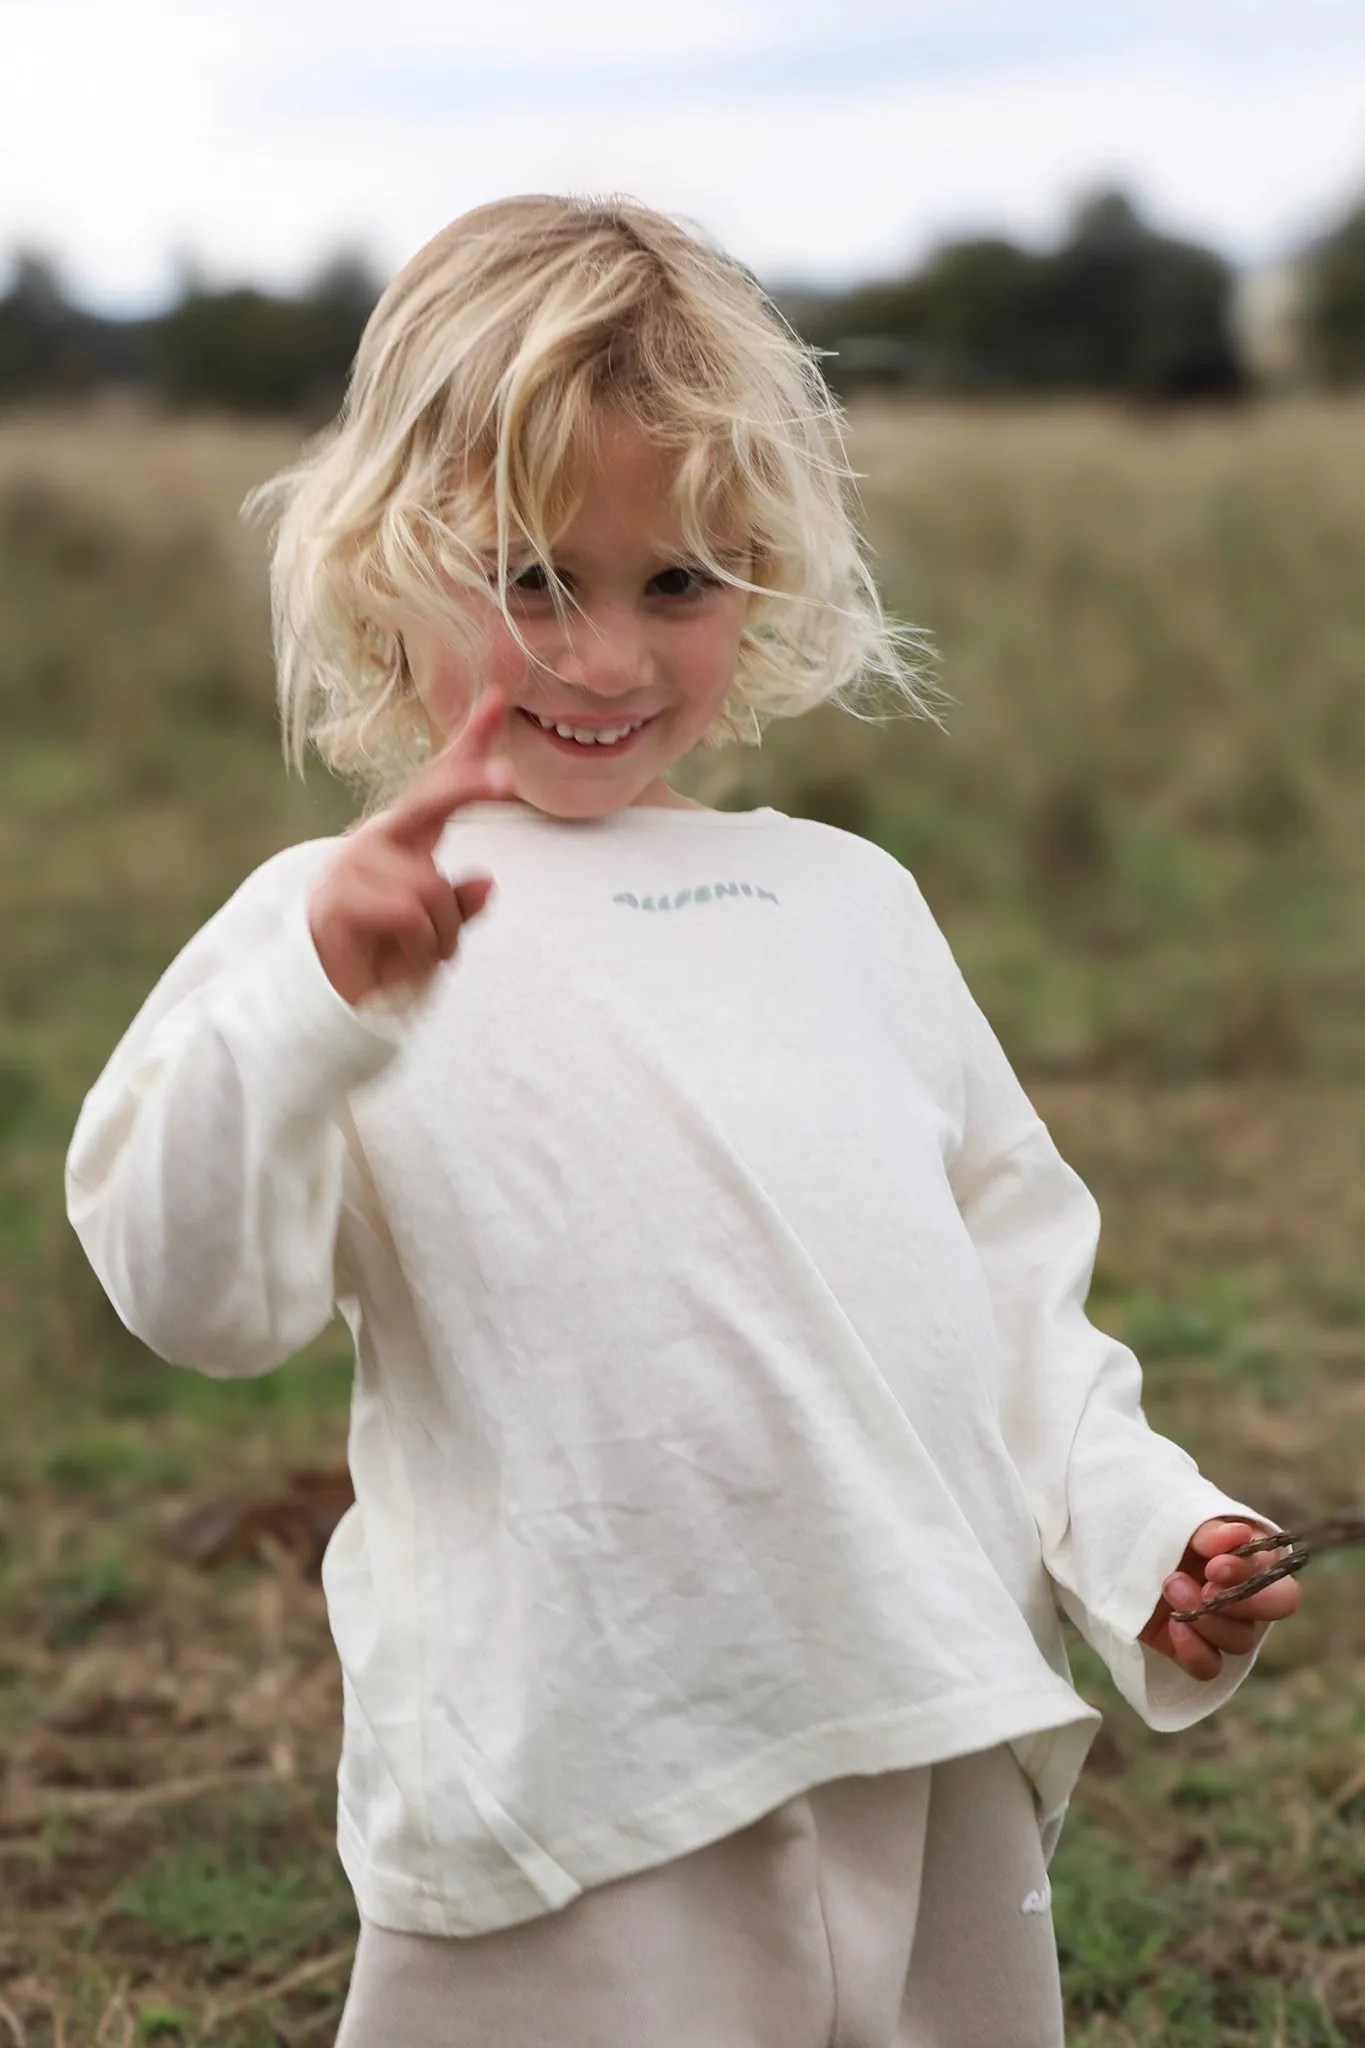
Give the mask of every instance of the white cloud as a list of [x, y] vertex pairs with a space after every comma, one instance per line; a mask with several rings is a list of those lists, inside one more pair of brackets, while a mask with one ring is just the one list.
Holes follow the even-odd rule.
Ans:
[[698, 218], [763, 276], [852, 278], [911, 259], [946, 234], [996, 229], [1034, 242], [1053, 234], [1079, 191], [1100, 181], [1125, 182], [1163, 225], [1212, 241], [1243, 261], [1272, 256], [1304, 236], [1365, 179], [1365, 8], [1324, 0], [1156, 0], [1142, 8], [1041, 0], [1025, 12], [986, 0], [698, 0], [684, 8], [637, 0], [518, 0], [517, 12], [468, 0], [391, 0], [379, 11], [351, 0], [235, 1], [189, 9], [167, 0], [0, 0], [7, 60], [0, 82], [0, 252], [27, 244], [53, 253], [76, 291], [112, 307], [151, 303], [168, 289], [175, 253], [194, 253], [210, 276], [291, 285], [331, 248], [359, 243], [387, 271], [451, 216], [488, 197], [524, 189], [621, 189]]

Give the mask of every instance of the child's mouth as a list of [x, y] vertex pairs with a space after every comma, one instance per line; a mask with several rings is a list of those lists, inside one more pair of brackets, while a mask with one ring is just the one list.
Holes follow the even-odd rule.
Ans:
[[559, 751], [579, 757], [597, 755], [612, 756], [628, 749], [653, 719], [637, 719], [598, 727], [576, 726], [566, 721], [553, 721], [519, 706], [519, 715], [536, 729], [542, 737]]

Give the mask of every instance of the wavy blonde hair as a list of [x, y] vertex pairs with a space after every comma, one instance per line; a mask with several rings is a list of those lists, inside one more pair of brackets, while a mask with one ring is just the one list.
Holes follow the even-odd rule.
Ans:
[[270, 589], [285, 761], [302, 774], [309, 745], [376, 804], [391, 799], [429, 752], [433, 738], [407, 669], [401, 621], [413, 615], [436, 622], [477, 661], [479, 641], [459, 592], [494, 593], [508, 624], [507, 580], [526, 551], [545, 560], [572, 512], [584, 452], [605, 409], [634, 422], [672, 456], [674, 500], [689, 551], [708, 573], [752, 593], [731, 695], [702, 744], [758, 740], [765, 719], [796, 715], [830, 698], [856, 710], [871, 685], [911, 708], [925, 708], [916, 657], [927, 650], [924, 635], [886, 619], [853, 517], [855, 478], [846, 458], [841, 416], [813, 357], [746, 270], [672, 219], [632, 201], [529, 195], [477, 207], [440, 232], [397, 273], [366, 323], [340, 417], [296, 463], [248, 495], [243, 514], [275, 517]]

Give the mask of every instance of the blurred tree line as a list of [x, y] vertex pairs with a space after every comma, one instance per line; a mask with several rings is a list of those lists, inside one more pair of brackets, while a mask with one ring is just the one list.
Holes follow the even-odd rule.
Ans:
[[167, 313], [139, 321], [104, 320], [69, 303], [51, 266], [36, 255], [22, 255], [0, 307], [0, 403], [79, 398], [109, 386], [139, 389], [168, 406], [324, 419], [336, 412], [362, 329], [381, 289], [361, 260], [348, 254], [336, 258], [295, 298], [246, 287], [211, 292], [191, 278]]
[[[1237, 276], [1232, 266], [1211, 249], [1155, 232], [1121, 191], [1101, 191], [1081, 201], [1058, 248], [1037, 254], [995, 236], [942, 245], [916, 272], [833, 296], [793, 293], [782, 303], [795, 326], [828, 354], [827, 375], [841, 391], [872, 384], [965, 397], [1084, 392], [1155, 403], [1234, 399], [1258, 382], [1258, 366], [1236, 313]], [[1288, 317], [1296, 329], [1289, 352], [1302, 381], [1365, 384], [1365, 204], [1364, 199], [1285, 270], [1296, 275]]]
[[[1082, 201], [1058, 247], [1040, 254], [993, 236], [942, 245], [916, 272], [837, 293], [778, 290], [776, 300], [800, 332], [823, 352], [829, 381], [843, 393], [871, 385], [967, 397], [1081, 392], [1158, 403], [1231, 399], [1247, 393], [1257, 378], [1235, 316], [1236, 273], [1215, 251], [1155, 232], [1121, 192], [1108, 191]], [[164, 405], [327, 419], [337, 410], [362, 328], [380, 285], [357, 256], [337, 256], [295, 297], [245, 287], [213, 292], [191, 277], [166, 313], [135, 322], [99, 318], [70, 304], [53, 269], [37, 255], [24, 255], [0, 304], [0, 404], [77, 398], [110, 385], [138, 389]], [[1365, 382], [1365, 198], [1298, 260], [1301, 374], [1327, 383]]]

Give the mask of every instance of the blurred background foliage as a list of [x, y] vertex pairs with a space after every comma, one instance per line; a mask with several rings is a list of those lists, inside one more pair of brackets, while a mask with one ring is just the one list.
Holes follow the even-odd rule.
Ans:
[[[1082, 199], [1056, 249], [1031, 252], [997, 236], [945, 243], [914, 272], [835, 292], [776, 287], [773, 295], [799, 331], [824, 352], [831, 382], [846, 396], [868, 388], [955, 396], [1013, 396], [1081, 392], [1156, 404], [1237, 399], [1271, 377], [1344, 386], [1365, 381], [1365, 198], [1346, 209], [1338, 224], [1282, 266], [1289, 302], [1268, 361], [1242, 313], [1237, 272], [1218, 252], [1154, 231], [1123, 191], [1100, 190]], [[380, 289], [361, 257], [339, 253], [295, 296], [274, 295], [248, 286], [211, 291], [188, 269], [174, 304], [154, 318], [105, 319], [70, 304], [54, 267], [38, 253], [20, 256], [0, 308], [0, 405], [81, 397], [113, 384], [177, 408], [211, 406], [260, 415], [291, 413], [321, 421], [337, 410], [356, 342]]]

